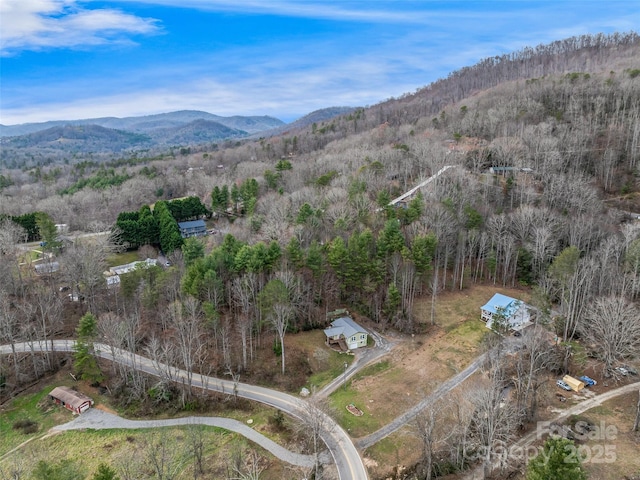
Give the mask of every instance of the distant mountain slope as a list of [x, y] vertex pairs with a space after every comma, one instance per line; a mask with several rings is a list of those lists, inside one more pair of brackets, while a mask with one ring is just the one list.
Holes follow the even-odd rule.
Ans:
[[217, 122], [203, 119], [198, 119], [184, 125], [174, 128], [167, 127], [154, 130], [148, 134], [159, 144], [176, 145], [193, 144], [218, 141], [223, 139], [239, 137], [246, 137], [249, 133], [243, 130], [231, 128]]
[[138, 148], [151, 144], [151, 139], [148, 135], [107, 128], [96, 125], [67, 125], [63, 126], [57, 126], [25, 135], [6, 138], [2, 141], [3, 149], [13, 148], [18, 149], [29, 149], [38, 148], [82, 152], [107, 150], [116, 152], [134, 148]]
[[238, 116], [224, 117], [200, 111], [186, 110], [148, 116], [119, 118], [111, 117], [70, 121], [58, 121], [8, 126], [0, 125], [0, 165], [22, 166], [31, 164], [37, 159], [46, 158], [48, 162], [58, 162], [77, 154], [95, 154], [104, 159], [128, 152], [158, 152], [172, 146], [190, 146], [209, 143], [215, 143], [228, 139], [244, 138], [276, 135], [292, 128], [301, 128], [353, 111], [351, 107], [335, 107], [315, 111], [288, 125], [276, 118], [267, 116]]
[[216, 122], [231, 129], [244, 131], [250, 134], [282, 126], [286, 124], [277, 118], [266, 116], [240, 116], [224, 117], [201, 111], [185, 110], [173, 112], [139, 117], [127, 117], [123, 118], [109, 117], [67, 121], [63, 120], [37, 123], [30, 123], [18, 125], [0, 125], [0, 137], [25, 135], [55, 127], [70, 125], [76, 126], [83, 125], [95, 125], [111, 129], [131, 131], [141, 133], [149, 133], [157, 129], [178, 128], [197, 120], [204, 120]]
[[[318, 124], [339, 116], [348, 114], [356, 110], [356, 107], [346, 107], [332, 107], [316, 110], [298, 119], [291, 123], [280, 126], [267, 131], [260, 132], [259, 136], [268, 136], [277, 135], [292, 130], [302, 129], [311, 125], [314, 123]], [[253, 135], [254, 138], [259, 135]]]

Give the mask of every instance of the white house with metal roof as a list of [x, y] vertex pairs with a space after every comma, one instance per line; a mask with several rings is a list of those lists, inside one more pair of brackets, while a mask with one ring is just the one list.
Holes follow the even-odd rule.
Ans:
[[344, 349], [353, 350], [367, 345], [368, 334], [366, 330], [349, 317], [341, 317], [331, 322], [330, 327], [324, 330], [326, 341], [328, 346], [338, 344]]
[[526, 304], [522, 301], [499, 293], [496, 293], [489, 301], [488, 303], [481, 307], [481, 319], [486, 322], [487, 328], [492, 328], [493, 322], [497, 315], [502, 316], [508, 323], [511, 330], [518, 331], [531, 324], [531, 319], [529, 311]]

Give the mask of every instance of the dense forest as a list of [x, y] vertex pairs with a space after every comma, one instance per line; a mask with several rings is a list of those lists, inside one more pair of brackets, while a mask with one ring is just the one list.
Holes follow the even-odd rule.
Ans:
[[[81, 315], [89, 311], [99, 319], [97, 335], [114, 345], [138, 351], [189, 370], [221, 375], [239, 373], [260, 383], [296, 390], [303, 380], [286, 376], [285, 334], [324, 326], [326, 311], [345, 305], [371, 320], [380, 331], [421, 332], [438, 321], [433, 307], [428, 319], [417, 317], [413, 307], [416, 298], [428, 298], [434, 307], [441, 292], [463, 290], [474, 283], [530, 287], [538, 320], [566, 341], [582, 338], [602, 361], [607, 376], [617, 362], [638, 353], [640, 339], [640, 37], [633, 33], [577, 37], [485, 60], [405, 96], [277, 136], [217, 146], [196, 145], [158, 158], [60, 164], [2, 171], [0, 213], [16, 217], [38, 211], [76, 231], [111, 231], [117, 219], [134, 222], [155, 216], [146, 205], [165, 210], [170, 199], [197, 196], [210, 211], [217, 234], [176, 243], [163, 251], [171, 260], [171, 268], [152, 267], [124, 275], [117, 295], [108, 289], [102, 276], [111, 253], [138, 245], [143, 259], [161, 245], [153, 240], [123, 244], [115, 234], [66, 245], [58, 254], [60, 274], [35, 280], [19, 268], [20, 249], [15, 246], [26, 234], [10, 217], [3, 220], [1, 246], [0, 330], [3, 343], [71, 335]], [[3, 364], [5, 394], [53, 367], [50, 358], [32, 357], [28, 362]], [[130, 400], [146, 398], [150, 387], [142, 376], [122, 367], [112, 388]], [[267, 341], [282, 356], [281, 373], [259, 371], [257, 351]], [[393, 199], [446, 167], [453, 166], [405, 201], [391, 204]], [[86, 302], [64, 302], [58, 291], [61, 284], [78, 287]], [[183, 402], [191, 401], [190, 385], [181, 393]]]

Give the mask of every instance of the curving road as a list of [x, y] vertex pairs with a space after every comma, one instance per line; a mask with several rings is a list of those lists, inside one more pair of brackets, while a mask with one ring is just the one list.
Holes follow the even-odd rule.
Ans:
[[[320, 419], [323, 426], [321, 437], [331, 453], [341, 480], [368, 480], [368, 474], [363, 462], [355, 446], [345, 431], [330, 417], [310, 404], [286, 393], [265, 388], [202, 375], [194, 374], [191, 385], [213, 391], [232, 394], [277, 408], [303, 421], [310, 413]], [[156, 362], [150, 359], [125, 350], [94, 342], [96, 355], [104, 359], [122, 364], [157, 377], [169, 376], [172, 381], [179, 383], [187, 382], [188, 374], [185, 370]], [[47, 342], [42, 341], [17, 343], [12, 346], [16, 352], [48, 351], [61, 352], [72, 352], [75, 342], [71, 340], [56, 340]], [[11, 345], [1, 345], [0, 354], [12, 354]]]

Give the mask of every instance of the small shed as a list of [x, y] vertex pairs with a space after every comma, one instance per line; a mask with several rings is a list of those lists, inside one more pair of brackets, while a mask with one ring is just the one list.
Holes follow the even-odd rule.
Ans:
[[79, 414], [84, 412], [90, 408], [95, 402], [89, 397], [66, 386], [55, 387], [50, 393], [49, 396], [55, 403], [63, 406], [75, 414]]
[[580, 392], [584, 387], [585, 389], [585, 383], [571, 376], [567, 375], [563, 376], [563, 381], [568, 384], [571, 388], [573, 390], [576, 392]]

